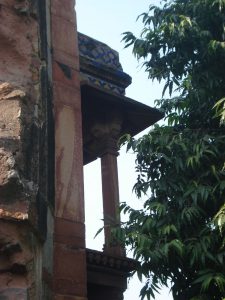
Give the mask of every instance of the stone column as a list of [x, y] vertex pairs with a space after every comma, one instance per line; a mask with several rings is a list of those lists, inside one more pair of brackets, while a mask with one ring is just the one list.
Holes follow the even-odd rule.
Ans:
[[94, 138], [93, 148], [99, 155], [101, 159], [102, 187], [103, 203], [103, 207], [105, 234], [105, 241], [104, 250], [107, 254], [112, 255], [124, 255], [124, 250], [119, 246], [112, 241], [110, 231], [110, 226], [113, 225], [119, 224], [120, 220], [119, 211], [119, 195], [118, 172], [117, 165], [118, 147], [117, 143], [120, 135], [121, 130], [122, 118], [119, 111], [110, 111], [107, 116], [103, 116], [101, 121], [92, 125], [91, 133]]
[[[116, 140], [109, 138], [107, 146], [101, 157], [101, 162], [102, 184], [103, 206], [104, 217], [105, 235], [105, 241], [104, 250], [107, 254], [116, 255], [123, 255], [122, 249], [112, 241], [110, 231], [110, 226], [113, 225], [119, 224], [120, 220], [119, 211], [119, 188], [118, 179], [117, 158], [118, 154], [116, 144]], [[104, 142], [107, 144], [107, 141]]]
[[84, 213], [83, 176], [82, 137], [81, 112], [81, 104], [79, 74], [79, 60], [76, 25], [74, 6], [74, 0], [51, 0], [51, 7], [52, 35], [53, 57], [52, 61], [53, 69], [53, 92], [55, 124], [55, 217], [54, 240], [54, 282], [55, 300], [72, 299], [77, 299], [82, 300], [86, 298], [86, 265], [85, 242]]

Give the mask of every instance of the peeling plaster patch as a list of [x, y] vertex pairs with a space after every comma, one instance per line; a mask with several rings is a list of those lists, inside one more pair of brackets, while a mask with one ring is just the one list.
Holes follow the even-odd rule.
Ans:
[[14, 87], [10, 84], [6, 82], [1, 84], [0, 85], [0, 109], [1, 113], [0, 118], [0, 139], [1, 137], [8, 138], [15, 138], [19, 139], [20, 138], [21, 128], [21, 119], [20, 121], [21, 113], [21, 100], [25, 99], [25, 95], [24, 91]]
[[10, 179], [15, 178], [16, 172], [18, 178], [18, 174], [16, 170], [14, 169], [15, 165], [15, 160], [12, 154], [2, 148], [0, 148], [0, 187], [8, 183]]
[[[9, 158], [8, 156], [7, 163], [10, 167], [14, 167], [15, 165], [15, 158], [12, 156], [10, 156]], [[4, 153], [3, 149], [0, 149], [0, 155], [3, 154], [4, 154]]]
[[1, 43], [0, 52], [1, 59], [0, 64], [0, 68], [2, 71], [0, 74], [0, 81], [7, 81], [15, 83], [17, 85], [26, 87], [26, 91], [30, 90], [32, 93], [33, 87], [29, 85], [33, 83], [33, 79], [38, 80], [39, 76], [35, 74], [39, 73], [40, 59], [39, 64], [35, 70], [31, 70], [33, 63], [33, 57], [37, 57], [36, 61], [39, 59], [38, 54], [39, 49], [38, 34], [38, 23], [35, 16], [36, 14], [35, 3], [38, 1], [24, 0], [20, 0], [8, 1], [4, 0], [0, 10], [1, 25], [0, 28], [0, 39]]
[[24, 98], [26, 94], [25, 93], [23, 90], [17, 88], [11, 84], [7, 82], [4, 82], [0, 84], [0, 100], [12, 99], [16, 98], [20, 98], [20, 99]]
[[0, 218], [9, 219], [23, 220], [27, 220], [28, 218], [28, 213], [14, 212], [14, 213], [1, 209], [0, 210]]

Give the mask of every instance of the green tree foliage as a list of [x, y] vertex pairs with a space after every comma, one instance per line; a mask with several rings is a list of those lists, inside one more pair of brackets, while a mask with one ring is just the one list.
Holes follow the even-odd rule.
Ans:
[[163, 93], [167, 90], [172, 98], [158, 100], [157, 105], [165, 114], [165, 125], [157, 126], [147, 134], [138, 140], [126, 136], [127, 147], [136, 153], [136, 169], [138, 176], [134, 189], [138, 197], [147, 197], [143, 209], [135, 210], [124, 203], [121, 208], [129, 217], [128, 221], [122, 224], [122, 229], [114, 231], [134, 250], [134, 257], [140, 261], [138, 274], [146, 277], [146, 283], [141, 291], [142, 297], [154, 298], [156, 292], [170, 280], [174, 299], [184, 300], [197, 299], [220, 300], [225, 297], [225, 246], [224, 232], [225, 210], [224, 206], [225, 192], [225, 135], [224, 126], [220, 120], [224, 115], [224, 111], [220, 106], [224, 104], [225, 90], [225, 0], [176, 0], [162, 2], [160, 7], [151, 6], [148, 13], [141, 14], [144, 29], [140, 37], [136, 38], [132, 33], [126, 32], [123, 39], [127, 47], [132, 45], [134, 54], [139, 60], [143, 59], [143, 65], [151, 80], [165, 81]]

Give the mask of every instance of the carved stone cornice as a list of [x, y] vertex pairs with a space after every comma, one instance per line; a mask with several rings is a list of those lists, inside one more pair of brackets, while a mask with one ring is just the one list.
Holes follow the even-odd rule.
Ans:
[[87, 265], [90, 266], [96, 266], [101, 267], [112, 270], [119, 271], [126, 273], [129, 273], [133, 271], [137, 268], [137, 263], [132, 259], [124, 257], [114, 256], [108, 255], [103, 252], [98, 251], [94, 250], [86, 249]]

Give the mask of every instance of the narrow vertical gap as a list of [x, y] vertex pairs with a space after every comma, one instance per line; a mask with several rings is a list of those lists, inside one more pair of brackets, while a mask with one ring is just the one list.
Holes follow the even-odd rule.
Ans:
[[85, 214], [86, 236], [86, 247], [95, 250], [102, 251], [104, 242], [104, 230], [95, 238], [94, 238], [98, 230], [103, 227], [103, 208], [102, 191], [101, 170], [100, 159], [98, 159], [89, 164], [84, 166], [84, 183], [85, 205]]

